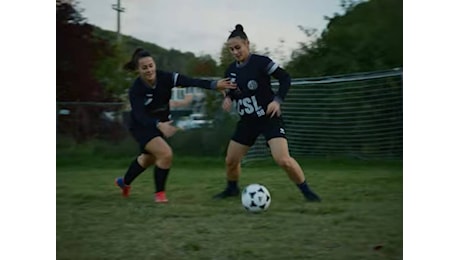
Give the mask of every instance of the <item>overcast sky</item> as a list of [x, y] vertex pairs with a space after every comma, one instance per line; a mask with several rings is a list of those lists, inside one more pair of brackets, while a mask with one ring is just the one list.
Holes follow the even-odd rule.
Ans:
[[[331, 16], [335, 13], [342, 13], [339, 0], [197, 0], [121, 0], [121, 6], [125, 8], [125, 12], [121, 16], [121, 32], [144, 41], [156, 44], [166, 49], [175, 49], [185, 52], [190, 51], [197, 55], [208, 54], [217, 60], [222, 46], [231, 31], [237, 23], [242, 24], [251, 42], [261, 51], [267, 48], [273, 53], [276, 48], [280, 46], [280, 40], [284, 41], [281, 55], [272, 55], [272, 58], [282, 63], [281, 56], [290, 57], [291, 52], [299, 47], [299, 42], [307, 42], [307, 37], [298, 27], [299, 25], [311, 28], [316, 28], [320, 32], [324, 29], [327, 23], [323, 16]], [[112, 9], [112, 5], [117, 3], [117, 0], [77, 0], [79, 8], [83, 9], [82, 13], [89, 23], [108, 30], [116, 31], [117, 12]]]

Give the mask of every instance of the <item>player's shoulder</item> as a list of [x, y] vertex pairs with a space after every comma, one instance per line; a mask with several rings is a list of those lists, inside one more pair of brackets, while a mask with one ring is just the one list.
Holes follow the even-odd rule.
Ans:
[[252, 54], [250, 60], [251, 65], [249, 66], [254, 66], [258, 67], [265, 68], [270, 64], [273, 63], [272, 58], [271, 60], [268, 56], [257, 54]]
[[169, 87], [170, 87], [171, 84], [173, 84], [173, 78], [175, 77], [175, 73], [177, 77], [178, 73], [174, 72], [164, 71], [160, 70], [156, 70], [157, 85], [158, 84], [162, 86]]
[[165, 77], [170, 78], [173, 74], [174, 73], [166, 71], [160, 70], [156, 70], [156, 76], [157, 78], [161, 78]]
[[267, 56], [258, 54], [252, 54], [251, 59], [257, 62], [263, 62], [265, 63], [270, 62], [273, 60]]
[[228, 65], [225, 71], [225, 75], [227, 75], [232, 72], [236, 72], [235, 71], [237, 68], [237, 64], [236, 66], [237, 62], [235, 61], [234, 61]]

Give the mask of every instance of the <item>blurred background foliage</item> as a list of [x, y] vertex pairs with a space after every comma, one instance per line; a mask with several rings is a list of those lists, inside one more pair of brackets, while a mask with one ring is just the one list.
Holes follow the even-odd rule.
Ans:
[[[225, 45], [226, 37], [223, 38], [220, 58], [217, 62], [209, 55], [197, 56], [190, 52], [183, 52], [173, 49], [165, 49], [153, 43], [145, 42], [130, 36], [122, 35], [121, 41], [117, 41], [117, 32], [105, 30], [88, 23], [76, 2], [57, 0], [56, 10], [57, 68], [56, 102], [126, 102], [126, 93], [136, 75], [122, 70], [122, 65], [130, 59], [132, 51], [140, 46], [148, 50], [153, 56], [159, 69], [178, 72], [189, 76], [202, 77], [222, 77], [225, 69], [233, 60]], [[289, 60], [283, 60], [283, 67], [294, 77], [312, 77], [378, 70], [392, 69], [403, 65], [403, 2], [399, 0], [380, 0], [358, 1], [342, 0], [343, 13], [324, 18], [328, 21], [326, 30], [320, 32], [303, 24], [298, 26], [306, 35], [309, 41], [299, 44], [299, 48], [293, 51]], [[217, 122], [213, 130], [200, 130], [180, 133], [172, 139], [176, 152], [186, 154], [195, 152], [189, 147], [204, 146], [203, 155], [224, 154], [236, 118], [221, 111], [220, 106], [222, 95], [206, 90], [206, 113]], [[73, 126], [78, 133], [71, 142], [64, 141], [71, 148], [70, 142], [83, 143], [89, 140], [104, 139], [113, 142], [124, 142], [127, 132], [124, 126], [107, 124], [95, 126], [94, 122], [100, 120], [104, 107], [93, 106], [92, 108], [71, 112], [80, 114], [78, 126]], [[280, 50], [257, 50], [257, 39], [250, 39], [252, 52], [270, 56]], [[117, 110], [127, 109], [125, 105], [116, 105]], [[283, 35], [273, 35], [274, 41]], [[283, 41], [279, 40], [281, 50]], [[217, 132], [222, 135], [214, 136]]]
[[[346, 13], [342, 15], [337, 14], [332, 17], [325, 17], [328, 22], [327, 28], [313, 42], [301, 44], [300, 48], [292, 53], [291, 60], [286, 67], [293, 77], [307, 77], [343, 74], [356, 72], [382, 70], [403, 66], [403, 1], [397, 0], [372, 0], [366, 2], [358, 3], [341, 1]], [[299, 28], [307, 34], [317, 35], [314, 30], [300, 26]]]
[[[72, 2], [57, 0], [56, 16], [57, 56], [57, 101], [104, 101], [115, 100], [129, 88], [133, 75], [121, 70], [121, 66], [130, 59], [132, 51], [137, 47], [142, 46], [154, 56], [158, 68], [168, 71], [176, 71], [190, 76], [205, 77], [222, 77], [225, 69], [233, 60], [225, 45], [225, 39], [223, 39], [220, 61], [216, 61], [209, 55], [196, 56], [190, 52], [184, 53], [174, 49], [167, 50], [153, 43], [145, 42], [123, 34], [119, 44], [116, 32], [105, 30], [86, 22], [84, 15]], [[301, 25], [299, 27], [312, 41], [299, 44], [299, 48], [292, 53], [291, 58], [284, 66], [292, 77], [309, 77], [388, 69], [402, 67], [403, 57], [403, 2], [399, 0], [371, 0], [369, 1], [342, 1], [344, 13], [325, 18], [328, 22], [327, 27], [319, 36], [316, 29]], [[254, 52], [269, 55], [277, 50], [258, 50], [253, 43], [251, 48]], [[283, 35], [273, 35], [274, 40]], [[254, 43], [258, 39], [249, 39]]]

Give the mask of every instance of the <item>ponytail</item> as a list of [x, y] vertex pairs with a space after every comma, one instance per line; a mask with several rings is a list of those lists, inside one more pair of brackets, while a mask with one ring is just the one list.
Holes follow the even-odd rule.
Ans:
[[123, 69], [128, 71], [132, 71], [131, 72], [136, 70], [136, 66], [134, 62], [131, 59], [130, 61], [124, 64]]
[[133, 53], [130, 61], [124, 64], [123, 69], [127, 70], [128, 71], [135, 71], [137, 68], [139, 59], [145, 57], [151, 57], [150, 53], [142, 48], [139, 47], [135, 49], [135, 50]]

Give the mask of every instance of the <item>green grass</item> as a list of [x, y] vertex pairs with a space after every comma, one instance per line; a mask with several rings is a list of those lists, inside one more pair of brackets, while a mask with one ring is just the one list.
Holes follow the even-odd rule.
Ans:
[[76, 159], [77, 164], [58, 162], [56, 195], [57, 207], [57, 259], [313, 259], [317, 260], [352, 259], [402, 259], [403, 237], [403, 187], [402, 162], [377, 162], [306, 160], [299, 160], [312, 187], [324, 200], [320, 203], [307, 203], [282, 170], [269, 161], [250, 164], [243, 168], [241, 184], [261, 183], [267, 186], [272, 196], [272, 203], [268, 211], [260, 214], [250, 214], [243, 209], [238, 198], [221, 201], [210, 200], [211, 196], [224, 188], [225, 182], [223, 161], [196, 158], [195, 162], [187, 158], [176, 158], [168, 181], [167, 190], [170, 203], [163, 205], [154, 204], [152, 198], [153, 190], [152, 169], [149, 169], [134, 182], [131, 197], [127, 199], [122, 198], [119, 191], [113, 184], [114, 177], [122, 175], [129, 162], [128, 158], [116, 161], [106, 160], [96, 161], [86, 166]]

